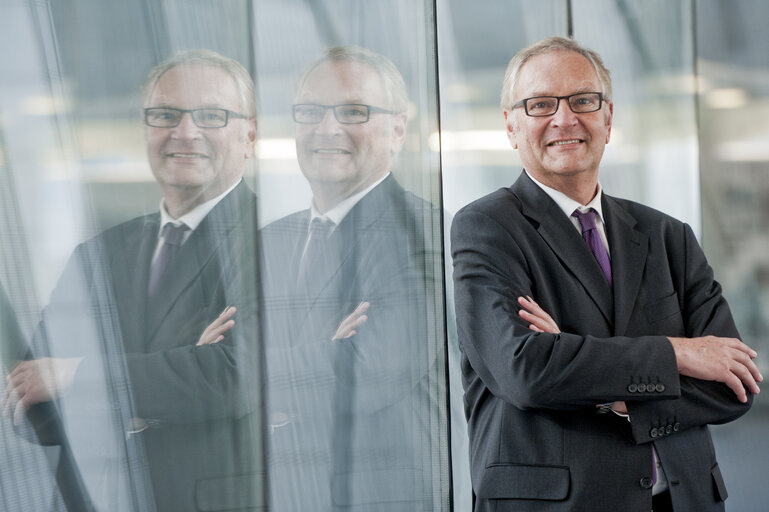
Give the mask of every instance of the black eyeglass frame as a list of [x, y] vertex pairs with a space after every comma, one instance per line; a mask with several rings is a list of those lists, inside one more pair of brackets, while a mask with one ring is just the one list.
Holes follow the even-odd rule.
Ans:
[[[227, 126], [230, 118], [237, 119], [248, 119], [249, 116], [225, 109], [219, 108], [180, 109], [171, 107], [152, 107], [144, 109], [144, 121], [147, 126], [158, 128], [171, 128], [179, 125], [185, 113], [189, 113], [194, 123], [197, 127], [206, 129], [213, 128], [222, 128]], [[151, 111], [171, 111], [179, 114], [178, 121], [174, 124], [160, 125], [156, 124], [152, 124], [148, 121]], [[196, 113], [204, 111], [224, 112], [224, 124], [215, 126], [209, 126], [201, 125], [196, 118]]]
[[[299, 124], [318, 124], [322, 122], [325, 116], [326, 110], [332, 109], [336, 121], [342, 124], [362, 124], [368, 122], [372, 113], [398, 114], [398, 112], [370, 105], [364, 104], [352, 103], [332, 105], [328, 105], [308, 103], [302, 104], [293, 104], [292, 111], [293, 120]], [[337, 109], [343, 107], [366, 107], [366, 116], [365, 120], [351, 122], [340, 119]], [[319, 107], [323, 109], [318, 120], [313, 122], [307, 121], [301, 121], [297, 120], [297, 107]]]
[[[537, 96], [523, 99], [513, 105], [512, 109], [523, 107], [527, 116], [534, 117], [548, 117], [556, 114], [560, 105], [562, 99], [566, 99], [571, 111], [576, 114], [595, 112], [601, 110], [604, 101], [604, 97], [603, 93], [589, 91], [572, 94], [567, 96]], [[598, 96], [598, 107], [592, 110], [575, 111], [571, 103], [570, 99], [577, 96], [587, 95], [588, 94], [593, 94]], [[530, 114], [528, 104], [529, 100], [536, 100], [539, 99], [556, 99], [555, 109], [553, 112], [545, 114]]]

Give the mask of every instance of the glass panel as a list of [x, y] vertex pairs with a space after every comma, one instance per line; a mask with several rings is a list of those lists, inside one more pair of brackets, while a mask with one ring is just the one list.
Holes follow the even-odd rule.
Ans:
[[[535, 41], [553, 34], [565, 34], [567, 30], [567, 2], [563, 0], [540, 2], [503, 0], [484, 3], [481, 10], [476, 4], [459, 0], [439, 0], [437, 4], [438, 22], [441, 130], [431, 134], [430, 145], [441, 150], [444, 207], [447, 214], [444, 223], [447, 241], [453, 213], [466, 204], [500, 187], [508, 187], [520, 173], [520, 163], [505, 134], [503, 116], [499, 106], [500, 91], [508, 61], [518, 50]], [[452, 268], [448, 247], [446, 268], [450, 388], [451, 443], [454, 509], [471, 511], [472, 505], [467, 427], [463, 405], [459, 350], [454, 316]]]
[[[700, 92], [699, 98], [703, 233], [705, 250], [722, 284], [744, 341], [759, 352], [757, 363], [763, 375], [769, 374], [769, 340], [767, 336], [769, 287], [766, 253], [769, 236], [766, 219], [769, 194], [769, 122], [764, 114], [769, 110], [769, 58], [766, 51], [769, 41], [764, 25], [769, 13], [769, 5], [759, 0], [735, 3], [716, 1], [696, 2], [697, 49]], [[769, 407], [764, 390], [756, 398], [751, 413], [734, 424], [712, 428], [721, 469], [727, 479], [729, 494], [727, 511], [762, 510], [769, 499], [769, 491], [762, 476], [767, 464], [764, 454], [769, 451], [766, 430], [769, 419]]]
[[[256, 60], [260, 78], [259, 104], [260, 118], [259, 177], [265, 334], [270, 498], [273, 510], [449, 510], [449, 489], [439, 170], [438, 152], [427, 143], [437, 127], [433, 2], [393, 1], [324, 1], [276, 0], [255, 2]], [[295, 123], [292, 119], [293, 103], [322, 105], [323, 116], [318, 123]], [[358, 124], [344, 124], [347, 103], [369, 105], [368, 121]]]
[[[250, 74], [230, 57], [252, 68], [248, 1], [142, 2], [106, 3], [95, 0], [67, 2], [6, 2], [1, 9], [3, 83], [0, 96], [2, 216], [0, 220], [3, 384], [16, 418], [6, 415], [0, 420], [0, 464], [7, 469], [0, 480], [0, 507], [4, 510], [260, 510], [264, 507], [259, 328], [257, 323], [256, 208], [253, 177], [254, 124], [249, 113], [254, 97]], [[222, 108], [246, 115], [246, 119], [231, 116], [225, 128], [199, 128], [186, 113], [177, 127], [143, 128], [141, 110], [145, 105], [185, 109]], [[139, 91], [153, 65], [191, 47], [219, 52], [190, 55], [159, 74], [142, 99]], [[188, 223], [178, 248], [160, 231], [160, 199], [169, 217]], [[227, 306], [238, 306], [234, 326], [218, 337], [205, 330]]]
[[656, 0], [644, 2], [632, 2], [609, 0], [590, 0], [573, 4], [574, 38], [600, 53], [612, 77], [615, 107], [611, 136], [601, 163], [601, 184], [609, 194], [634, 200], [663, 211], [690, 224], [697, 234], [700, 230], [698, 159], [697, 154], [694, 59], [691, 2]]

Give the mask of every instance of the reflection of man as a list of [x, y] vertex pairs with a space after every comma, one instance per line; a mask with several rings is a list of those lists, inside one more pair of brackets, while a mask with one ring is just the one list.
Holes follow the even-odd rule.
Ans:
[[438, 226], [431, 205], [402, 189], [389, 172], [405, 138], [407, 97], [402, 77], [392, 63], [382, 56], [357, 47], [332, 48], [306, 71], [297, 85], [294, 115], [299, 164], [313, 191], [312, 208], [289, 216], [264, 228], [263, 234], [268, 397], [271, 499], [276, 510], [432, 510], [441, 469], [430, 467], [438, 453], [440, 401], [429, 393], [437, 393], [442, 382], [428, 353], [438, 348], [430, 313], [434, 266], [431, 242], [424, 229]]
[[[110, 407], [125, 414], [117, 419], [129, 458], [125, 470], [134, 485], [125, 496], [108, 487], [109, 478], [88, 482], [96, 505], [105, 510], [135, 509], [148, 492], [141, 461], [129, 456], [143, 446], [157, 510], [246, 510], [259, 505], [259, 482], [254, 447], [260, 443], [249, 413], [256, 405], [252, 389], [244, 387], [244, 380], [253, 378], [253, 341], [256, 330], [250, 308], [241, 308], [237, 327], [232, 328], [230, 304], [253, 304], [249, 290], [255, 289], [253, 237], [255, 197], [242, 180], [246, 159], [252, 156], [256, 128], [253, 83], [247, 71], [235, 61], [207, 51], [189, 51], [162, 64], [151, 72], [143, 93], [145, 132], [150, 167], [163, 192], [160, 212], [120, 224], [78, 247], [47, 307], [38, 332], [57, 357], [21, 362], [11, 374], [7, 407], [15, 412], [59, 397], [65, 417], [69, 414], [68, 437], [82, 439], [88, 428], [96, 446], [73, 445], [74, 455], [82, 467], [99, 468], [105, 447], [98, 446], [99, 430], [110, 428], [109, 424], [91, 425], [84, 416], [92, 411], [84, 404], [105, 393]], [[97, 348], [86, 346], [97, 337]]]
[[519, 151], [525, 170], [511, 188], [499, 190], [463, 209], [455, 216], [452, 231], [457, 318], [463, 366], [476, 510], [653, 511], [722, 511], [726, 493], [706, 424], [731, 421], [747, 411], [761, 377], [751, 359], [757, 354], [740, 342], [727, 305], [689, 226], [642, 205], [604, 195], [598, 182], [598, 166], [610, 133], [613, 108], [609, 75], [597, 54], [567, 39], [550, 38], [522, 50], [511, 60], [503, 87], [502, 102], [510, 143]]

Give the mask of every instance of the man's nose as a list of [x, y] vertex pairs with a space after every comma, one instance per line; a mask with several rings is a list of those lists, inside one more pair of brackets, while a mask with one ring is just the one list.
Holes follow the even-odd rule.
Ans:
[[334, 112], [332, 108], [325, 109], [322, 117], [317, 126], [316, 131], [323, 133], [335, 133], [341, 131], [341, 125], [336, 118]]
[[183, 112], [178, 125], [173, 128], [173, 135], [179, 138], [197, 138], [200, 134], [200, 128], [195, 123], [192, 117], [192, 112]]
[[559, 125], [567, 125], [576, 123], [577, 118], [577, 114], [574, 113], [571, 108], [569, 102], [567, 98], [558, 99], [559, 103], [557, 111], [553, 115], [553, 122]]

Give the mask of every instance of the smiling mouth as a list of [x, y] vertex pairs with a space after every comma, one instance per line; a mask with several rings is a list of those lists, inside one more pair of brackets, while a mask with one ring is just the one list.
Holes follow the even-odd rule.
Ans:
[[169, 153], [165, 155], [169, 158], [179, 158], [200, 159], [205, 159], [209, 158], [205, 155], [197, 153]]
[[318, 148], [313, 150], [313, 153], [324, 155], [346, 154], [350, 154], [350, 152], [346, 150], [341, 149], [329, 148], [331, 149], [322, 148]]
[[547, 145], [550, 146], [557, 146], [562, 145], [575, 144], [584, 142], [584, 140], [580, 139], [570, 139], [568, 140], [561, 140], [552, 142]]

